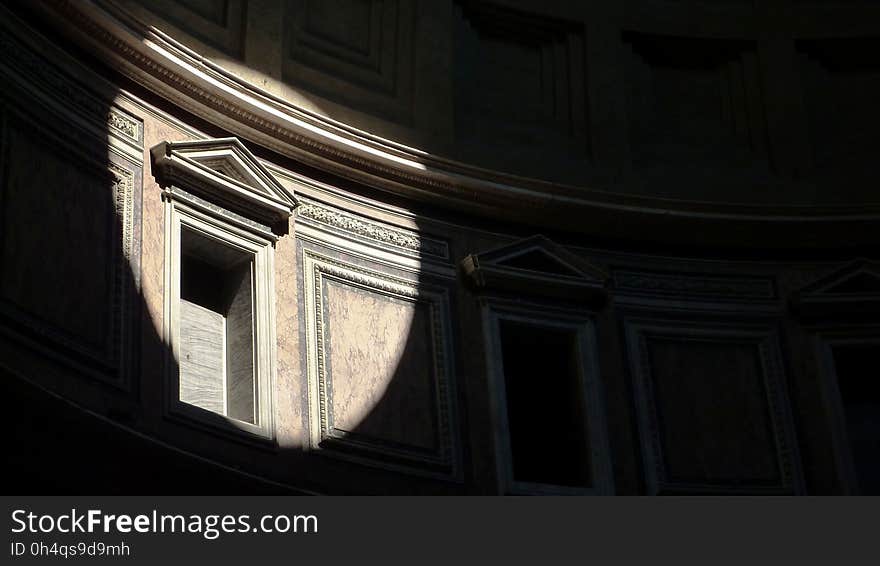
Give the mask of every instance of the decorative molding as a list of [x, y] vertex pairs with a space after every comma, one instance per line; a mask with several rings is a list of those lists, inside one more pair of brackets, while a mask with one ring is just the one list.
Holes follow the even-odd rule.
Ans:
[[[342, 9], [339, 5], [313, 0], [289, 0], [285, 6], [285, 31], [283, 41], [283, 72], [285, 80], [304, 87], [331, 100], [338, 101], [357, 109], [365, 107], [390, 120], [407, 123], [412, 121], [414, 97], [414, 46], [416, 2], [392, 0], [359, 0]], [[344, 30], [333, 29], [334, 24], [340, 22]], [[365, 13], [358, 14], [357, 7], [362, 7]], [[362, 31], [362, 37], [356, 37], [356, 31]], [[357, 21], [345, 21], [346, 16]]]
[[[614, 493], [614, 478], [607, 429], [604, 388], [601, 379], [598, 360], [601, 354], [596, 343], [595, 321], [592, 317], [575, 315], [568, 309], [531, 308], [519, 304], [491, 299], [483, 308], [483, 325], [492, 412], [491, 416], [494, 430], [498, 476], [502, 493], [549, 495], [610, 495]], [[503, 320], [572, 332], [576, 337], [579, 380], [578, 387], [582, 395], [585, 414], [585, 430], [589, 445], [592, 483], [590, 487], [571, 487], [548, 484], [517, 481], [514, 476], [513, 458], [507, 402], [500, 325]], [[534, 387], [550, 387], [543, 376], [535, 376]]]
[[163, 28], [168, 27], [162, 24], [166, 22], [209, 47], [230, 55], [241, 58], [244, 50], [248, 0], [211, 0], [210, 5], [203, 0], [195, 2], [184, 0], [152, 0], [145, 2], [138, 0], [116, 0], [124, 5], [126, 9], [143, 17], [145, 21]]
[[197, 215], [201, 213], [210, 217], [218, 218], [232, 226], [246, 230], [271, 241], [279, 240], [279, 235], [274, 232], [272, 227], [250, 219], [227, 209], [203, 198], [197, 196], [177, 186], [171, 186], [162, 191], [166, 198], [183, 202], [192, 208], [192, 214]]
[[565, 154], [581, 159], [589, 153], [587, 122], [584, 32], [582, 23], [554, 19], [519, 11], [480, 0], [457, 0], [458, 44], [456, 71], [465, 75], [458, 80], [461, 87], [456, 92], [456, 133], [463, 140], [528, 150], [522, 159], [539, 152], [543, 160]]
[[[2, 124], [3, 154], [1, 159], [0, 195], [8, 189], [8, 166], [12, 145], [7, 143], [10, 123], [20, 122], [20, 130], [43, 150], [87, 174], [90, 181], [98, 184], [105, 183], [108, 191], [106, 197], [111, 204], [108, 208], [109, 218], [95, 218], [95, 222], [104, 222], [111, 227], [107, 242], [89, 242], [95, 245], [106, 244], [108, 289], [110, 294], [106, 299], [108, 307], [106, 335], [102, 344], [87, 343], [86, 339], [24, 310], [18, 305], [3, 301], [2, 314], [10, 328], [4, 332], [16, 340], [67, 366], [80, 368], [85, 374], [124, 390], [130, 387], [131, 366], [137, 333], [137, 297], [140, 273], [140, 197], [142, 168], [111, 153], [82, 152], [82, 137], [74, 141], [66, 135], [75, 136], [78, 132], [55, 132], [49, 116], [20, 115], [9, 107]], [[34, 190], [51, 191], [53, 187], [34, 187]], [[29, 133], [35, 130], [39, 135]]]
[[[164, 378], [165, 382], [163, 413], [167, 416], [183, 423], [259, 446], [274, 446], [275, 438], [274, 390], [276, 381], [276, 351], [274, 282], [275, 278], [273, 239], [265, 238], [248, 231], [236, 230], [222, 217], [204, 215], [193, 209], [184, 201], [172, 198], [165, 201], [165, 260], [164, 287], [163, 336], [166, 345]], [[257, 414], [254, 424], [242, 421], [188, 404], [180, 399], [179, 372], [179, 358], [181, 351], [181, 234], [185, 228], [251, 256], [253, 284], [254, 380]]]
[[775, 282], [770, 278], [731, 276], [708, 274], [688, 275], [620, 269], [613, 271], [613, 282], [615, 293], [629, 293], [652, 296], [696, 298], [737, 299], [756, 299], [771, 300], [776, 298]]
[[477, 254], [471, 254], [464, 258], [461, 263], [464, 273], [474, 288], [481, 291], [513, 291], [535, 297], [552, 297], [582, 302], [599, 306], [607, 300], [607, 288], [608, 275], [602, 270], [543, 236], [536, 235], [493, 250]]
[[0, 49], [5, 55], [0, 65], [5, 64], [14, 69], [16, 73], [53, 94], [56, 99], [64, 101], [92, 118], [108, 126], [117, 133], [141, 147], [143, 136], [143, 126], [141, 121], [128, 115], [122, 110], [112, 105], [95, 94], [76, 84], [72, 78], [53, 66], [51, 62], [40, 56], [20, 42], [2, 26], [0, 26]]
[[834, 347], [839, 346], [869, 346], [880, 352], [880, 327], [875, 320], [870, 323], [859, 324], [832, 322], [815, 329], [812, 342], [821, 377], [822, 397], [828, 420], [828, 429], [831, 435], [833, 453], [839, 482], [844, 494], [849, 495], [862, 495], [853, 451], [850, 443], [846, 411], [839, 383], [837, 366], [834, 356]]
[[863, 259], [858, 259], [816, 280], [793, 293], [790, 302], [791, 309], [799, 317], [805, 320], [875, 318], [880, 312], [880, 262]]
[[555, 228], [632, 240], [634, 234], [651, 234], [652, 240], [692, 245], [694, 233], [699, 233], [702, 245], [784, 247], [831, 247], [851, 244], [851, 226], [880, 240], [880, 207], [872, 205], [812, 207], [806, 206], [724, 204], [620, 194], [605, 187], [580, 187], [544, 182], [486, 170], [426, 154], [359, 131], [294, 106], [265, 91], [236, 77], [102, 0], [49, 4], [42, 0], [34, 8], [64, 34], [131, 79], [172, 100], [179, 107], [284, 155], [321, 169], [411, 199], [445, 205], [467, 212], [541, 225], [551, 217]]
[[115, 200], [115, 206], [117, 217], [121, 219], [122, 229], [122, 250], [123, 256], [126, 261], [131, 261], [132, 257], [132, 229], [133, 207], [133, 198], [134, 172], [130, 170], [111, 163], [108, 169], [114, 174], [115, 182], [114, 190]]
[[182, 185], [184, 190], [204, 197], [221, 206], [269, 225], [285, 224], [298, 203], [295, 196], [280, 184], [272, 175], [237, 138], [214, 139], [178, 142], [162, 142], [153, 147], [150, 151], [154, 166], [154, 174], [163, 186]]
[[[326, 454], [378, 467], [449, 479], [459, 479], [460, 470], [451, 368], [452, 363], [448, 291], [364, 268], [324, 256], [304, 248], [302, 254], [303, 264], [310, 409], [310, 447]], [[434, 452], [366, 437], [355, 438], [334, 434], [333, 415], [329, 405], [332, 398], [332, 376], [328, 375], [327, 360], [324, 285], [327, 280], [351, 286], [376, 295], [423, 305], [428, 308], [433, 357], [431, 368], [436, 402], [434, 420], [437, 430], [438, 446]]]
[[305, 222], [312, 222], [335, 231], [339, 231], [355, 238], [363, 240], [404, 253], [433, 256], [444, 260], [449, 258], [449, 251], [446, 242], [425, 237], [415, 232], [393, 227], [368, 220], [340, 210], [312, 201], [304, 201], [297, 209], [297, 218]]
[[142, 141], [141, 131], [142, 127], [141, 123], [125, 116], [118, 110], [111, 108], [107, 116], [107, 120], [108, 124], [122, 134], [127, 136], [137, 143]]
[[[624, 319], [630, 369], [635, 381], [636, 405], [645, 466], [646, 479], [650, 493], [692, 493], [795, 494], [803, 492], [803, 481], [793, 423], [787, 398], [781, 350], [777, 329], [767, 324], [731, 323], [721, 320], [715, 322], [670, 320], [660, 318]], [[728, 483], [701, 481], [699, 477], [686, 480], [670, 477], [666, 459], [663, 436], [655, 392], [654, 375], [648, 343], [653, 339], [678, 341], [686, 349], [688, 344], [706, 344], [750, 347], [759, 360], [764, 393], [772, 428], [776, 459], [780, 476], [778, 485], [750, 484], [739, 480]]]

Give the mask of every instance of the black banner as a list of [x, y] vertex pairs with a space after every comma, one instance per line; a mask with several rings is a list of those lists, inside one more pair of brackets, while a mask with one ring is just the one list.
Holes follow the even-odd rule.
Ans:
[[4, 498], [5, 564], [108, 563], [141, 564], [177, 564], [192, 560], [202, 564], [308, 563], [315, 561], [331, 563], [408, 564], [492, 561], [575, 563], [674, 560], [696, 563], [774, 561], [834, 562], [873, 555], [876, 530], [877, 499], [793, 498], [531, 498], [329, 497], [325, 498], [179, 497], [15, 497]]

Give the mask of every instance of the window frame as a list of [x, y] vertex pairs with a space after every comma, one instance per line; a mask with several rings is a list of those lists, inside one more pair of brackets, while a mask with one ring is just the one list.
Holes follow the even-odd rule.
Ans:
[[[222, 213], [213, 215], [206, 214], [174, 198], [168, 198], [165, 205], [166, 227], [164, 332], [167, 354], [165, 377], [165, 402], [167, 415], [187, 424], [201, 425], [209, 430], [263, 443], [275, 441], [274, 410], [274, 390], [276, 377], [274, 279], [274, 241], [237, 227], [232, 222], [221, 219]], [[255, 413], [257, 424], [250, 423], [225, 416], [180, 400], [179, 356], [181, 348], [180, 324], [181, 276], [181, 236], [184, 229], [191, 230], [225, 245], [252, 255], [253, 266], [254, 356], [254, 379], [259, 407]]]
[[846, 495], [861, 495], [855, 457], [849, 439], [846, 411], [840, 390], [836, 364], [833, 351], [835, 346], [844, 345], [865, 345], [876, 344], [880, 349], [880, 325], [873, 323], [849, 325], [831, 324], [812, 326], [813, 343], [822, 383], [822, 394], [831, 433], [832, 448], [841, 488]]
[[[603, 386], [599, 367], [595, 319], [589, 311], [581, 312], [545, 304], [509, 303], [499, 298], [485, 300], [483, 308], [483, 326], [485, 334], [486, 359], [493, 433], [496, 448], [498, 487], [502, 493], [521, 495], [609, 495], [614, 493], [614, 481], [608, 438]], [[581, 392], [584, 411], [585, 437], [589, 443], [592, 487], [575, 487], [544, 483], [518, 481], [514, 477], [512, 448], [508, 412], [500, 327], [503, 320], [558, 330], [573, 331], [577, 349], [578, 387]]]

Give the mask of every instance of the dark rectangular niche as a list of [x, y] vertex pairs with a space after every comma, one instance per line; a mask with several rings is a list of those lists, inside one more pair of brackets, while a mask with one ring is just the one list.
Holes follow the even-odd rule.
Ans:
[[575, 487], [588, 487], [592, 485], [591, 466], [577, 338], [576, 331], [501, 320], [500, 331], [513, 475], [514, 481]]
[[650, 336], [647, 340], [647, 352], [650, 362], [654, 406], [666, 473], [670, 481], [680, 484], [712, 485], [741, 488], [778, 486], [783, 480], [779, 462], [776, 436], [759, 343], [693, 339], [677, 337]]
[[254, 347], [254, 255], [238, 249], [184, 227], [181, 233], [179, 394], [181, 401], [233, 419], [257, 425], [259, 410], [255, 376]]
[[869, 344], [844, 344], [832, 346], [832, 350], [840, 395], [844, 411], [849, 444], [861, 495], [880, 495], [880, 380], [877, 376], [876, 364], [877, 354], [880, 349], [880, 342]]

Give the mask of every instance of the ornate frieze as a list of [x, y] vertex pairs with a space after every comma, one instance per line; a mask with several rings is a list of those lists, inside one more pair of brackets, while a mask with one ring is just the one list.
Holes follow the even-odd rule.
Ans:
[[684, 297], [728, 297], [738, 299], [774, 299], [776, 295], [773, 279], [767, 278], [711, 275], [688, 275], [626, 270], [615, 270], [613, 274], [613, 283], [616, 291], [636, 294]]
[[304, 201], [297, 210], [297, 217], [301, 220], [315, 223], [330, 230], [340, 232], [355, 238], [400, 251], [432, 256], [442, 259], [448, 259], [449, 251], [446, 243], [438, 240], [425, 237], [415, 232], [389, 226], [365, 219], [346, 212], [310, 201]]

